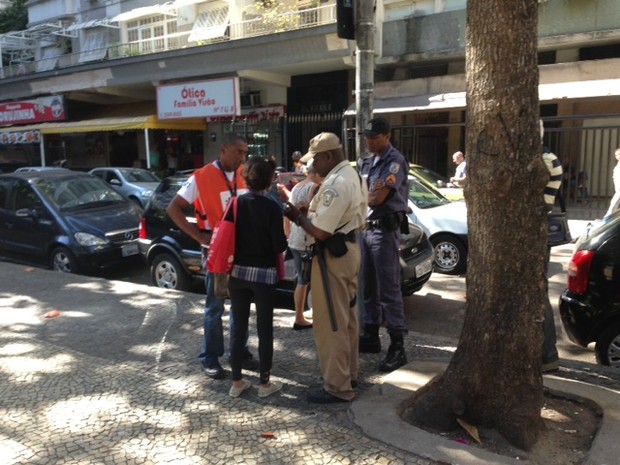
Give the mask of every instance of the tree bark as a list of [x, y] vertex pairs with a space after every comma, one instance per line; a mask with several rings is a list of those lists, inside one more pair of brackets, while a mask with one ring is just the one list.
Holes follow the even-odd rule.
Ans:
[[467, 87], [466, 159], [468, 166], [465, 194], [468, 210], [469, 249], [465, 319], [458, 347], [445, 373], [417, 393], [411, 412], [414, 423], [446, 429], [456, 426], [456, 419], [461, 418], [473, 425], [494, 428], [515, 446], [528, 450], [535, 444], [542, 428], [541, 410], [543, 401], [541, 366], [545, 285], [546, 211], [542, 194], [549, 176], [541, 157], [542, 150], [538, 123], [539, 115], [537, 49], [538, 0], [468, 0], [467, 11], [466, 57]]

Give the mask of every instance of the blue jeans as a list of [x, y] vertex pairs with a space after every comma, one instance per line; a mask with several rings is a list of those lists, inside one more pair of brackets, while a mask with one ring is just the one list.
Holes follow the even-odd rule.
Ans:
[[[218, 362], [218, 358], [224, 354], [224, 339], [223, 332], [222, 317], [224, 310], [224, 300], [215, 296], [214, 291], [214, 279], [212, 273], [207, 272], [205, 276], [206, 299], [205, 303], [203, 327], [204, 333], [204, 337], [200, 353], [198, 358], [203, 367], [211, 366]], [[230, 315], [230, 333], [233, 334], [234, 330], [234, 324], [233, 313], [231, 310]], [[247, 358], [249, 352], [247, 346], [248, 335], [246, 330], [244, 341], [245, 353]]]

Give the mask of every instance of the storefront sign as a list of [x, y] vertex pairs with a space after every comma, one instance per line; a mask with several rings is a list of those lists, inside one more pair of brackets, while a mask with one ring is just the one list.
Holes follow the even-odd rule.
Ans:
[[234, 120], [241, 121], [257, 122], [264, 120], [276, 121], [285, 116], [286, 114], [286, 108], [282, 105], [275, 105], [266, 107], [242, 109], [237, 117], [229, 116], [207, 117], [207, 122], [230, 122]]
[[15, 131], [0, 133], [0, 145], [15, 145], [28, 144], [39, 143], [41, 139], [40, 131], [36, 130], [31, 130], [27, 131]]
[[42, 97], [32, 100], [4, 103], [0, 104], [0, 126], [5, 126], [17, 124], [23, 124], [56, 121], [62, 121], [66, 119], [63, 96], [51, 96], [49, 97]]
[[222, 79], [192, 82], [182, 84], [164, 85], [157, 87], [157, 96], [158, 118], [162, 120], [169, 119], [228, 116], [237, 115], [240, 107], [239, 100], [239, 87], [238, 78], [232, 77]]

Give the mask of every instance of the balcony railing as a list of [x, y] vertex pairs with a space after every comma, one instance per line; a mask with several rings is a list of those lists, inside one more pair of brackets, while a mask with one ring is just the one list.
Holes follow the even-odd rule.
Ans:
[[60, 69], [98, 61], [107, 61], [134, 56], [152, 54], [222, 42], [274, 34], [288, 31], [320, 26], [336, 22], [336, 8], [335, 3], [277, 15], [257, 17], [237, 23], [228, 24], [223, 34], [209, 39], [192, 42], [188, 40], [192, 31], [187, 31], [124, 43], [111, 44], [99, 49], [84, 50], [80, 52], [63, 54], [56, 57], [46, 57], [39, 60], [25, 61], [0, 68], [0, 79], [26, 75], [53, 69]]

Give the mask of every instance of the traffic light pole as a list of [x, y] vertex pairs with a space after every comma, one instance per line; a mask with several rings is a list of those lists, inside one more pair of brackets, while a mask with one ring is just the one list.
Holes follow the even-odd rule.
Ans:
[[375, 38], [374, 29], [374, 0], [358, 0], [355, 5], [356, 70], [356, 87], [355, 91], [356, 107], [356, 159], [368, 156], [366, 142], [363, 136], [359, 134], [366, 126], [369, 120], [372, 119], [373, 109], [374, 75], [374, 42]]

